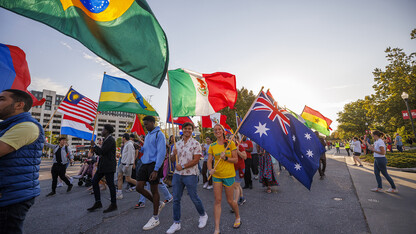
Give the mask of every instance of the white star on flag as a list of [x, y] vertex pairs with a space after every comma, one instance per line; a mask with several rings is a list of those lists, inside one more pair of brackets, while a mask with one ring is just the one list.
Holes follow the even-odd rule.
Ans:
[[295, 164], [295, 169], [297, 170], [301, 170], [301, 165], [298, 163]]
[[260, 135], [261, 138], [264, 133], [267, 137], [267, 131], [270, 130], [270, 129], [266, 127], [266, 122], [263, 126], [259, 121], [259, 125], [257, 126], [253, 126], [257, 129], [255, 133], [259, 133]]
[[312, 150], [309, 149], [306, 154], [308, 157], [313, 157], [313, 153]]
[[305, 133], [305, 137], [307, 140], [311, 140], [311, 135], [309, 133]]
[[296, 136], [294, 135], [293, 134], [292, 138], [295, 143], [296, 140]]

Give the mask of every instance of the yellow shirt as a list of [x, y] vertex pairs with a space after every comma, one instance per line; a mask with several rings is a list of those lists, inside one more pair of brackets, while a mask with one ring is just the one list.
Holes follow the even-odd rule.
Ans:
[[[218, 166], [216, 168], [215, 173], [212, 175], [217, 178], [228, 178], [235, 177], [236, 173], [235, 175], [234, 163], [231, 163], [223, 160], [219, 161], [221, 153], [224, 151], [224, 145], [220, 145], [216, 142], [215, 142], [211, 144], [209, 148], [208, 153], [214, 156], [215, 158], [215, 163], [219, 162]], [[231, 142], [230, 146], [229, 147], [225, 152], [225, 156], [231, 158], [231, 151], [236, 150], [235, 142]]]
[[39, 129], [37, 125], [31, 122], [23, 122], [18, 124], [17, 124], [8, 130], [4, 135], [0, 137], [0, 141], [4, 142], [12, 147], [16, 150], [17, 150], [26, 145], [28, 145], [34, 142], [39, 136]]

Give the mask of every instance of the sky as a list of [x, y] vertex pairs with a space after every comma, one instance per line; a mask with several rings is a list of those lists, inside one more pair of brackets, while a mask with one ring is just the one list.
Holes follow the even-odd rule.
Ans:
[[[238, 88], [245, 87], [257, 94], [262, 86], [270, 90], [279, 105], [287, 107], [300, 114], [306, 105], [318, 111], [335, 122], [330, 126], [335, 130], [337, 126], [337, 113], [343, 110], [344, 105], [373, 93], [374, 78], [372, 73], [375, 68], [384, 68], [387, 64], [384, 51], [388, 47], [398, 47], [409, 53], [416, 51], [416, 40], [410, 40], [410, 33], [416, 26], [416, 0], [361, 0], [339, 1], [328, 0], [312, 1], [304, 0], [298, 1], [260, 0], [256, 1], [234, 0], [187, 1], [183, 0], [147, 0], [167, 36], [170, 50], [169, 69], [184, 68], [201, 73], [228, 72], [236, 75]], [[168, 90], [166, 80], [160, 89], [154, 88], [134, 79], [98, 57], [77, 41], [43, 24], [0, 8], [0, 43], [20, 46], [26, 53], [32, 80], [29, 90], [50, 89], [64, 95], [71, 85], [80, 93], [98, 102], [103, 73], [128, 79], [158, 112], [164, 123], [166, 119]]]

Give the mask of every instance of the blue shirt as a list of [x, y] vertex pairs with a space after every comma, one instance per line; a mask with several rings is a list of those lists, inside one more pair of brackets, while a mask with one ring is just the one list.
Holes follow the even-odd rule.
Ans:
[[144, 142], [144, 144], [140, 151], [144, 154], [141, 158], [142, 163], [145, 164], [149, 164], [155, 162], [155, 166], [154, 171], [158, 171], [159, 169], [162, 165], [165, 158], [166, 150], [166, 142], [164, 134], [160, 131], [160, 127], [156, 127], [150, 132], [146, 135]]

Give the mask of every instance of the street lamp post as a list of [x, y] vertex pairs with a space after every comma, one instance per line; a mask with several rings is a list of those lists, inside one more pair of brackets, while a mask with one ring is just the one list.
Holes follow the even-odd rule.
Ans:
[[412, 115], [409, 107], [408, 102], [409, 95], [405, 92], [403, 92], [401, 96], [404, 101], [406, 105], [407, 111], [409, 115], [409, 117], [411, 121], [412, 129], [416, 140], [416, 132], [414, 126]]

